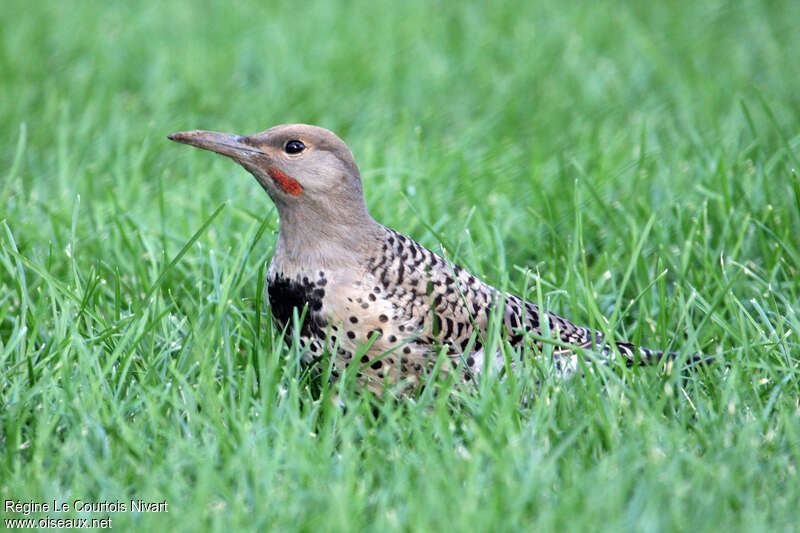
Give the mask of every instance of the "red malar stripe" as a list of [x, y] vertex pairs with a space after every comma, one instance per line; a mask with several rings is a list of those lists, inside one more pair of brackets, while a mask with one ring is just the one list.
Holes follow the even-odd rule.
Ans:
[[268, 169], [268, 173], [275, 182], [285, 193], [296, 196], [301, 194], [303, 190], [302, 186], [294, 179], [290, 177], [276, 168], [273, 167]]

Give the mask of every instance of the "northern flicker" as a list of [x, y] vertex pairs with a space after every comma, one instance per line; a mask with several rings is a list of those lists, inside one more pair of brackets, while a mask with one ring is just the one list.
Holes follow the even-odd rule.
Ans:
[[551, 337], [556, 367], [567, 372], [576, 368], [578, 355], [588, 350], [607, 360], [619, 353], [630, 364], [648, 364], [660, 360], [665, 353], [622, 342], [607, 343], [602, 332], [579, 326], [513, 294], [502, 292], [408, 237], [376, 222], [367, 211], [359, 170], [347, 145], [331, 131], [311, 125], [280, 125], [254, 135], [243, 136], [206, 131], [177, 132], [167, 138], [231, 157], [251, 173], [271, 198], [279, 213], [279, 234], [267, 278], [268, 300], [275, 322], [291, 331], [294, 313], [304, 317], [299, 333], [304, 362], [311, 363], [327, 352], [335, 358], [332, 376], [335, 380], [348, 366], [359, 365], [359, 379], [374, 391], [393, 386], [400, 394], [413, 391], [444, 353], [443, 373], [457, 372], [459, 379], [469, 383], [490, 364], [501, 370], [506, 362], [499, 350], [489, 353], [484, 343], [491, 320], [501, 321], [505, 339], [514, 348], [521, 347], [527, 335], [539, 351]]

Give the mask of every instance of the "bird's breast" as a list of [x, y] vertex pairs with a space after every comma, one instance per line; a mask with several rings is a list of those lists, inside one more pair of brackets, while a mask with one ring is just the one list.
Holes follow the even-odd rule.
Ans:
[[293, 313], [297, 311], [298, 319], [302, 317], [304, 309], [306, 309], [306, 316], [303, 322], [303, 335], [319, 333], [315, 329], [323, 328], [326, 324], [326, 320], [321, 315], [328, 279], [322, 270], [313, 275], [309, 273], [291, 276], [281, 272], [270, 272], [267, 285], [267, 292], [272, 315], [282, 325], [291, 324], [293, 320]]

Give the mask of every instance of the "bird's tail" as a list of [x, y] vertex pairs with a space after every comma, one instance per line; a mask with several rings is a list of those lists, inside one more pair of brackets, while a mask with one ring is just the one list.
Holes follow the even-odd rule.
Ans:
[[[676, 352], [667, 352], [641, 347], [628, 342], [619, 341], [614, 343], [618, 351], [626, 361], [627, 366], [644, 366], [655, 365], [665, 360], [683, 360], [688, 366], [692, 366], [711, 363], [713, 359], [711, 357], [699, 354], [692, 354], [684, 357], [680, 354]], [[616, 355], [614, 348], [610, 343], [605, 343], [600, 350], [601, 355], [605, 358], [614, 359]]]

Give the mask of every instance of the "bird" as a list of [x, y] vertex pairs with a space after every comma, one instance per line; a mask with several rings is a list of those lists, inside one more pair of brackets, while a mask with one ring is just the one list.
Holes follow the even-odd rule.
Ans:
[[[221, 154], [234, 160], [252, 174], [276, 206], [279, 218], [278, 238], [266, 278], [266, 298], [273, 318], [288, 340], [298, 337], [303, 364], [312, 365], [326, 355], [333, 358], [330, 380], [338, 380], [347, 370], [355, 367], [359, 384], [375, 392], [391, 391], [403, 397], [420, 390], [436, 367], [445, 375], [455, 374], [457, 384], [474, 384], [490, 366], [502, 374], [507, 362], [500, 349], [487, 345], [487, 334], [491, 327], [499, 327], [505, 341], [519, 354], [525, 342], [538, 354], [550, 343], [555, 367], [567, 376], [576, 371], [581, 355], [608, 363], [620, 355], [628, 365], [655, 364], [665, 358], [676, 358], [678, 354], [649, 349], [622, 341], [608, 341], [601, 331], [578, 325], [519, 296], [491, 286], [457, 264], [408, 237], [375, 221], [368, 212], [360, 172], [349, 147], [334, 133], [321, 127], [302, 124], [283, 124], [249, 136], [199, 130], [170, 133], [167, 139]], [[699, 360], [699, 356], [689, 356], [690, 363]]]

